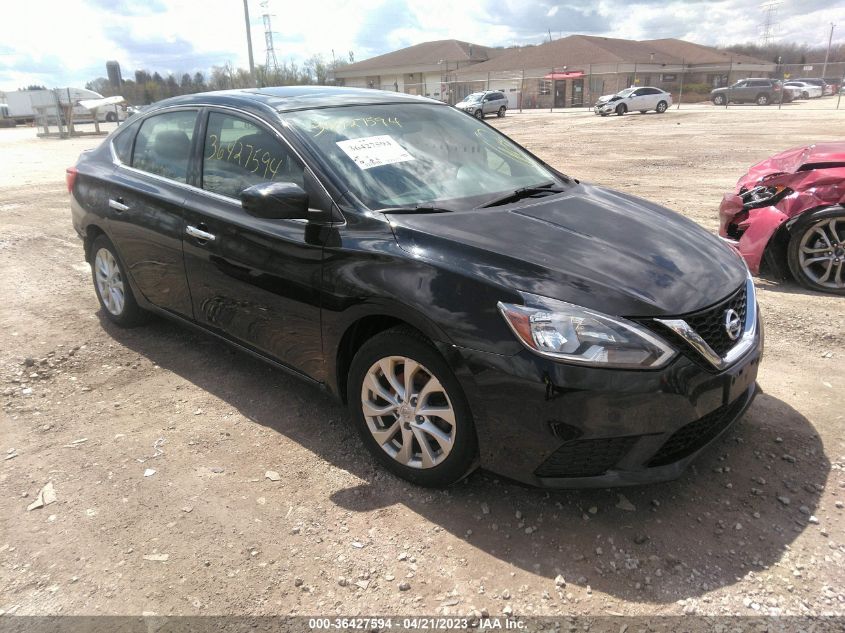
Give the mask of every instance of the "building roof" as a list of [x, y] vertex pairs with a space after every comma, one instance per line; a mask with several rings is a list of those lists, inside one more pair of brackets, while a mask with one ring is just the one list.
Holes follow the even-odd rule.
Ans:
[[675, 39], [641, 41], [582, 35], [573, 35], [539, 45], [507, 49], [493, 59], [461, 70], [467, 73], [510, 71], [529, 68], [536, 69], [586, 66], [590, 64], [640, 63], [645, 64], [664, 64], [679, 65], [683, 62], [688, 64], [727, 63], [733, 58], [734, 62], [765, 64], [769, 62], [744, 55], [733, 54], [710, 47]]
[[769, 61], [742, 54], [735, 53], [674, 38], [664, 38], [666, 39], [647, 40], [640, 42], [681, 60], [688, 64], [728, 63], [732, 62], [737, 63], [760, 64], [769, 64]]
[[336, 76], [360, 75], [364, 72], [375, 74], [379, 71], [400, 68], [427, 66], [436, 68], [443, 62], [464, 62], [473, 63], [484, 62], [503, 52], [503, 50], [462, 41], [450, 39], [422, 43], [341, 67], [335, 72]]

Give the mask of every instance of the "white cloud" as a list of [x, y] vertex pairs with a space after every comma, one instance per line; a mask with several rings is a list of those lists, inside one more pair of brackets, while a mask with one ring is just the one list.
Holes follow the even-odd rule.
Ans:
[[[673, 0], [630, 0], [620, 5], [619, 0], [599, 0], [591, 4], [542, 0], [532, 4], [519, 0], [381, 0], [321, 0], [292, 3], [270, 0], [277, 59], [302, 61], [314, 53], [331, 59], [332, 48], [341, 59], [352, 49], [357, 60], [427, 40], [455, 38], [492, 46], [541, 42], [549, 29], [557, 36], [571, 33], [565, 29], [591, 29], [589, 33], [636, 39], [676, 37], [713, 45], [758, 41], [763, 16], [759, 0], [720, 0], [712, 2]], [[204, 0], [200, 2], [166, 0], [42, 0], [35, 6], [22, 1], [5, 2], [0, 27], [0, 89], [12, 90], [31, 82], [50, 86], [79, 85], [105, 73], [105, 61], [117, 58], [126, 77], [141, 68], [162, 73], [203, 70], [228, 62], [246, 68], [247, 60], [242, 3], [238, 0]], [[776, 34], [781, 41], [825, 45], [830, 21], [839, 24], [833, 41], [845, 42], [845, 2], [841, 0], [785, 0], [779, 10]], [[264, 35], [259, 0], [250, 0], [253, 47], [256, 64], [265, 62]]]

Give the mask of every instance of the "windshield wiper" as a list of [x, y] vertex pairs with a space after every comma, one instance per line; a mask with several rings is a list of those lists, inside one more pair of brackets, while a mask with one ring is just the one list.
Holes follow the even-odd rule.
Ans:
[[560, 187], [556, 187], [554, 182], [550, 182], [544, 184], [518, 189], [484, 204], [479, 208], [487, 208], [518, 201], [524, 198], [543, 193], [559, 193], [565, 190]]
[[453, 209], [452, 209], [430, 205], [421, 204], [415, 206], [387, 208], [377, 210], [382, 213], [392, 214], [443, 213], [453, 212]]

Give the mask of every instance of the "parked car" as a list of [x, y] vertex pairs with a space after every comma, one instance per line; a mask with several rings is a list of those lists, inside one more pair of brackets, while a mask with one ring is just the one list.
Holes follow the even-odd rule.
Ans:
[[796, 80], [806, 83], [808, 83], [819, 86], [822, 89], [823, 95], [831, 95], [835, 92], [832, 84], [828, 83], [825, 79], [819, 78], [800, 78]]
[[780, 102], [784, 94], [782, 83], [778, 80], [763, 78], [750, 78], [741, 80], [730, 86], [715, 89], [711, 91], [710, 99], [714, 105], [724, 105], [729, 102], [734, 103], [755, 103], [760, 106]]
[[300, 86], [187, 95], [162, 101], [125, 123], [67, 171], [73, 224], [83, 243], [103, 317], [120, 326], [136, 325], [148, 311], [194, 325], [325, 390], [347, 403], [351, 419], [368, 450], [390, 471], [420, 485], [441, 486], [456, 482], [478, 466], [531, 484], [554, 487], [626, 485], [671, 479], [736, 420], [752, 402], [763, 343], [754, 288], [742, 259], [717, 237], [685, 218], [646, 200], [583, 183], [562, 174], [502, 134], [440, 102], [404, 94], [361, 89]]
[[672, 104], [672, 98], [670, 93], [655, 87], [631, 87], [611, 96], [605, 100], [601, 96], [594, 107], [594, 113], [604, 116], [614, 113], [621, 116], [629, 112], [638, 111], [643, 114], [652, 109], [662, 115]]
[[845, 294], [845, 192], [845, 142], [827, 142], [789, 149], [755, 165], [738, 181], [736, 191], [725, 195], [720, 206], [720, 235], [739, 251], [754, 274], [759, 273], [762, 262], [766, 263], [777, 276], [790, 274], [802, 285], [810, 289], [838, 294]]
[[484, 92], [472, 93], [455, 105], [456, 108], [464, 111], [480, 119], [489, 114], [495, 114], [499, 117], [504, 117], [506, 112], [508, 103], [505, 94], [499, 91], [482, 91]]
[[798, 90], [801, 99], [818, 98], [822, 96], [823, 91], [821, 86], [795, 80], [797, 81], [788, 81], [784, 83], [784, 88], [794, 88]]

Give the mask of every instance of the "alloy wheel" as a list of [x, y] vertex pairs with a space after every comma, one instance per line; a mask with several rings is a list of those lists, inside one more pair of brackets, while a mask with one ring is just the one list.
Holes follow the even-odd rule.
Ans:
[[107, 248], [100, 248], [95, 255], [94, 265], [98, 292], [105, 308], [114, 316], [120, 316], [124, 310], [125, 298], [125, 291], [124, 284], [118, 263], [113, 254]]
[[845, 288], [845, 279], [843, 275], [843, 265], [845, 265], [845, 218], [840, 217], [822, 219], [807, 229], [801, 239], [799, 247], [799, 264], [803, 273], [815, 284], [823, 288], [840, 290]]
[[434, 374], [424, 366], [411, 358], [400, 356], [388, 356], [377, 361], [370, 367], [364, 379], [361, 392], [361, 403], [365, 422], [376, 443], [391, 457], [404, 466], [420, 469], [432, 468], [443, 462], [448, 456], [454, 444], [456, 432], [455, 412], [445, 388]]

